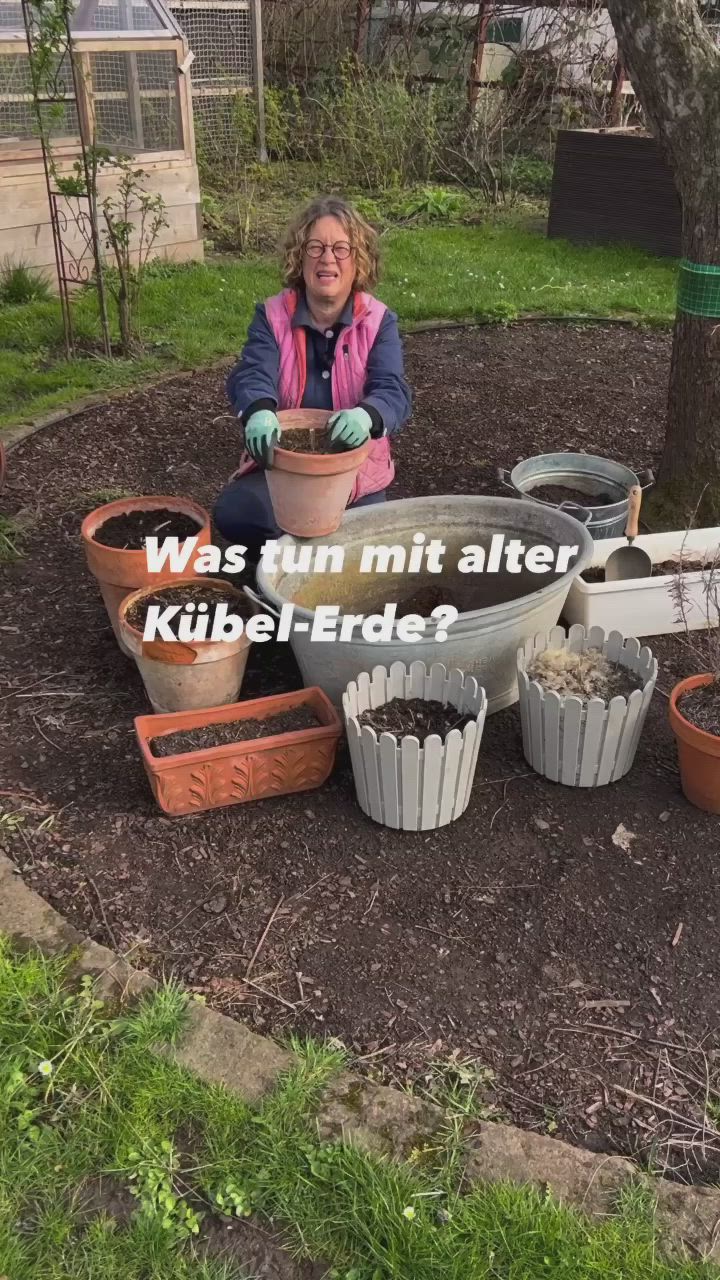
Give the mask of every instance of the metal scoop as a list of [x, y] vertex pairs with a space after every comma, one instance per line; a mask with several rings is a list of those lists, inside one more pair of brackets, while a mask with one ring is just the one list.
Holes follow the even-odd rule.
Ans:
[[[647, 552], [640, 548], [630, 546], [617, 549], [610, 554], [605, 564], [605, 581], [615, 581], [627, 579], [650, 577], [652, 570], [652, 561]], [[633, 542], [638, 533], [639, 515], [642, 497], [642, 489], [638, 484], [630, 488], [628, 496], [628, 514], [626, 528], [626, 535], [629, 545]]]

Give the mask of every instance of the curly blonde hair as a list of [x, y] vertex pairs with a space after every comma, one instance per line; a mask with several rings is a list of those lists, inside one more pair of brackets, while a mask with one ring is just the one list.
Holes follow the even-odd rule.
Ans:
[[354, 290], [363, 291], [373, 288], [378, 283], [380, 266], [378, 234], [352, 206], [339, 197], [330, 196], [317, 198], [301, 209], [289, 225], [281, 248], [283, 263], [283, 282], [287, 287], [299, 288], [303, 281], [303, 250], [313, 224], [321, 218], [327, 216], [334, 217], [342, 223], [352, 248], [355, 267]]

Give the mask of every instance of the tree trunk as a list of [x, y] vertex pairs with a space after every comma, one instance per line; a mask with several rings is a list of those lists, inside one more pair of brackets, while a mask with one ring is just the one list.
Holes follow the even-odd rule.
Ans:
[[[720, 267], [720, 52], [700, 17], [694, 0], [607, 0], [621, 55], [656, 139], [672, 171], [682, 207], [682, 257], [693, 263]], [[665, 446], [656, 487], [647, 504], [650, 523], [662, 528], [683, 528], [700, 502], [696, 523], [720, 523], [720, 316], [716, 319], [690, 315], [678, 310], [675, 326], [667, 408]]]
[[[650, 509], [665, 523], [675, 515], [686, 528], [699, 502], [696, 524], [720, 525], [720, 321], [678, 311], [675, 324], [668, 399], [665, 446]], [[720, 265], [720, 237], [718, 196], [710, 194], [705, 207], [691, 207], [689, 192], [684, 201], [682, 247], [683, 257], [689, 261]]]

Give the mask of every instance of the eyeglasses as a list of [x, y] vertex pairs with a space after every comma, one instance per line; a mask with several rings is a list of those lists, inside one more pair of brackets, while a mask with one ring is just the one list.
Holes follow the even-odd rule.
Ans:
[[329, 248], [334, 256], [339, 261], [347, 260], [352, 253], [352, 248], [350, 244], [346, 242], [338, 242], [334, 244], [325, 244], [317, 240], [308, 240], [304, 246], [304, 251], [307, 256], [316, 259], [322, 258], [325, 248]]

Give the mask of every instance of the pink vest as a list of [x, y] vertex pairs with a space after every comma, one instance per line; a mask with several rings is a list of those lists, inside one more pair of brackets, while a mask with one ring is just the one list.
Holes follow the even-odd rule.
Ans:
[[[331, 379], [332, 397], [334, 410], [355, 408], [363, 400], [369, 356], [386, 310], [385, 306], [367, 293], [354, 294], [354, 313], [352, 323], [339, 334]], [[286, 289], [265, 302], [266, 314], [279, 348], [278, 410], [300, 408], [306, 384], [306, 335], [302, 328], [293, 329], [291, 321], [297, 305], [298, 296], [295, 290]], [[358, 473], [349, 503], [356, 502], [360, 497], [385, 489], [393, 479], [395, 472], [388, 439], [371, 440], [369, 453]], [[256, 464], [244, 452], [236, 476], [256, 469]], [[342, 354], [347, 346], [347, 355]]]

